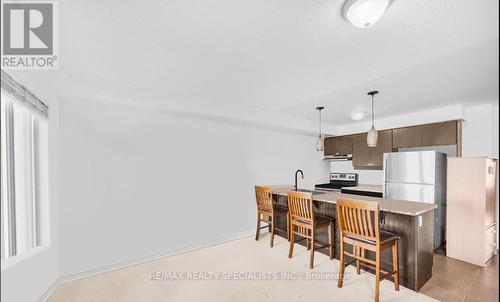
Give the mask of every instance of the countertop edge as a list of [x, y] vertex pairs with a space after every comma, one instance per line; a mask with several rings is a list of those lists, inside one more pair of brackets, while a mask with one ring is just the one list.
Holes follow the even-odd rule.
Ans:
[[[314, 201], [331, 203], [336, 205], [336, 199], [341, 198], [346, 198], [356, 200], [375, 201], [379, 203], [381, 212], [385, 212], [409, 216], [419, 216], [437, 208], [437, 205], [411, 201], [397, 200], [366, 196], [332, 192], [329, 192], [324, 194], [313, 196]], [[412, 211], [407, 211], [396, 209], [392, 209], [384, 205], [384, 203], [410, 203], [414, 206], [422, 207], [420, 209], [416, 209]], [[287, 196], [288, 191], [292, 191], [293, 186], [287, 185], [279, 185], [275, 186], [270, 186], [273, 190], [273, 194], [283, 196]]]

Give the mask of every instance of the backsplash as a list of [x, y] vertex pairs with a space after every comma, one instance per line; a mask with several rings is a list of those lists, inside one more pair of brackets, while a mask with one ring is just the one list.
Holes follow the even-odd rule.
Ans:
[[359, 184], [368, 184], [383, 185], [383, 170], [356, 170], [353, 168], [352, 161], [331, 161], [330, 164], [330, 172], [359, 173]]

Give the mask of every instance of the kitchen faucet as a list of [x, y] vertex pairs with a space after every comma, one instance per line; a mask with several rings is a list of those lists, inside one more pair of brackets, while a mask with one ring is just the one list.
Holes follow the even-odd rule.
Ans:
[[299, 171], [302, 177], [302, 179], [304, 178], [302, 170], [301, 171], [300, 169], [296, 171], [295, 174], [295, 184], [294, 188], [296, 192], [298, 189], [297, 182], [297, 178]]

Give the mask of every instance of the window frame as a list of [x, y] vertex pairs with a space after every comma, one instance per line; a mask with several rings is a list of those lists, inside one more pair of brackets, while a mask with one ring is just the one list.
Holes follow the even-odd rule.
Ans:
[[[1, 139], [0, 144], [5, 142], [5, 146], [0, 145], [1, 153], [0, 165], [6, 166], [1, 168], [0, 178], [1, 182], [0, 198], [2, 199], [1, 206], [2, 249], [1, 266], [2, 271], [11, 266], [44, 250], [50, 246], [50, 226], [48, 222], [49, 194], [48, 181], [40, 178], [49, 176], [48, 169], [48, 163], [41, 163], [41, 161], [48, 160], [48, 135], [47, 115], [40, 112], [22, 100], [9, 89], [5, 89], [3, 79], [4, 73], [2, 70], [1, 104], [2, 108], [0, 130]], [[24, 192], [24, 198], [20, 201], [16, 199], [15, 140], [15, 110], [19, 110], [18, 117], [25, 119], [17, 135], [26, 136], [22, 139], [23, 156], [20, 156], [24, 166], [21, 188]], [[21, 202], [24, 209], [26, 217], [17, 222], [16, 208]], [[19, 236], [17, 223], [23, 225], [25, 233]], [[20, 251], [20, 237], [25, 249]], [[40, 185], [48, 187], [41, 191]], [[47, 149], [43, 151], [39, 150], [41, 148]]]

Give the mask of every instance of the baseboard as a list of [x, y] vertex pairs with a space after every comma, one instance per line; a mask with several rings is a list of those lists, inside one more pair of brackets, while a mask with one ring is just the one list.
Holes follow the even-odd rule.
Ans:
[[45, 302], [58, 286], [64, 283], [100, 274], [149, 262], [163, 258], [181, 254], [216, 245], [251, 236], [255, 234], [255, 229], [245, 231], [228, 235], [216, 239], [198, 243], [184, 247], [168, 250], [160, 253], [139, 258], [103, 267], [87, 271], [58, 278], [53, 284], [39, 300], [39, 302]]
[[52, 294], [60, 283], [58, 278], [46, 291], [38, 300], [38, 302], [43, 302], [47, 301], [47, 300]]

